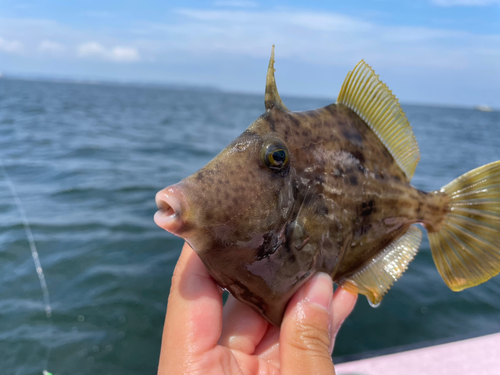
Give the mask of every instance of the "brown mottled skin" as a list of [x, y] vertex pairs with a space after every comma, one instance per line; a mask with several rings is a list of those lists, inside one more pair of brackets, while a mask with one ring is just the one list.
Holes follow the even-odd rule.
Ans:
[[[429, 231], [438, 230], [447, 210], [447, 197], [439, 193], [425, 193], [412, 187], [407, 178], [384, 145], [366, 123], [352, 111], [343, 105], [332, 104], [326, 107], [306, 112], [289, 112], [270, 104], [268, 110], [203, 169], [180, 182], [189, 208], [183, 215], [184, 224], [182, 235], [197, 252], [216, 281], [240, 300], [251, 305], [260, 312], [273, 324], [280, 324], [286, 304], [295, 291], [311, 276], [318, 271], [328, 272], [335, 281], [355, 272], [390, 243], [404, 234], [412, 223], [422, 223]], [[273, 139], [281, 140], [288, 148], [290, 161], [288, 169], [279, 173], [273, 172], [261, 160], [262, 143]]]

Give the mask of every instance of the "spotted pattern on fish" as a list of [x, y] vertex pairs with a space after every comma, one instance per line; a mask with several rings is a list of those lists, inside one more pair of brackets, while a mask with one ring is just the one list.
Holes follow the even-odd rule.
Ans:
[[[234, 281], [242, 276], [231, 273], [237, 272], [272, 252], [282, 263], [267, 280], [259, 281], [261, 294], [261, 298], [269, 299], [277, 287], [270, 279], [282, 280], [291, 275], [300, 275], [303, 269], [310, 269], [314, 263], [317, 269], [329, 273], [335, 281], [352, 273], [396, 238], [402, 235], [411, 223], [422, 222], [430, 228], [437, 227], [446, 210], [446, 201], [434, 194], [424, 194], [411, 186], [407, 178], [374, 132], [350, 108], [333, 104], [324, 108], [302, 112], [288, 112], [275, 107], [267, 111], [203, 169], [183, 181], [186, 190], [195, 189], [203, 194], [189, 193], [191, 207], [201, 207], [190, 220], [197, 222], [196, 238], [191, 240], [202, 258], [211, 258], [215, 250], [217, 263], [208, 267], [225, 269], [225, 279]], [[284, 178], [268, 171], [260, 158], [260, 150], [264, 141], [270, 138], [280, 139], [290, 151], [290, 175]], [[295, 219], [304, 229], [307, 244], [300, 250], [287, 248], [283, 233], [287, 225]], [[248, 251], [247, 257], [240, 255], [240, 265], [235, 266], [233, 258], [229, 258], [226, 265], [220, 254], [235, 246], [259, 249]], [[218, 282], [236, 294], [243, 293], [241, 286], [224, 282], [219, 275]], [[276, 251], [269, 249], [271, 241], [262, 242], [262, 238], [275, 238], [274, 246], [281, 241]], [[287, 295], [294, 292], [293, 288], [288, 290]], [[306, 200], [307, 190], [311, 194]]]
[[176, 190], [183, 198], [183, 209], [175, 214], [175, 233], [188, 241], [219, 285], [229, 290], [237, 299], [250, 305], [276, 326], [280, 324], [288, 301], [303, 283], [316, 272], [323, 270], [352, 291], [366, 294], [372, 303], [377, 303], [406, 268], [418, 249], [422, 233], [410, 225], [420, 223], [428, 230], [433, 257], [440, 274], [450, 288], [457, 291], [482, 283], [500, 272], [500, 251], [496, 235], [500, 229], [498, 218], [500, 207], [500, 161], [470, 171], [436, 192], [426, 193], [411, 186], [410, 181], [419, 158], [418, 146], [409, 124], [392, 92], [381, 82], [370, 67], [362, 61], [348, 75], [339, 95], [339, 102], [319, 109], [300, 112], [290, 112], [280, 99], [274, 78], [274, 51], [268, 69], [264, 114], [200, 171], [176, 184]]

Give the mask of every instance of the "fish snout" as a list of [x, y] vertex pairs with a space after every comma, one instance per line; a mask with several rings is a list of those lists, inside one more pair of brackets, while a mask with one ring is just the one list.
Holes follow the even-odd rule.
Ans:
[[185, 199], [181, 188], [178, 183], [162, 190], [157, 193], [155, 199], [158, 209], [154, 216], [154, 220], [157, 225], [171, 233], [180, 236], [181, 232], [183, 232], [183, 228], [185, 225], [185, 214], [187, 211], [187, 203]]

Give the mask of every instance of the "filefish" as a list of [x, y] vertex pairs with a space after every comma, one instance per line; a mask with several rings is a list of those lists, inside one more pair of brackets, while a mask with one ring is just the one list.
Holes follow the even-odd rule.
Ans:
[[483, 283], [500, 272], [500, 160], [469, 171], [435, 192], [425, 192], [414, 188], [410, 182], [420, 157], [417, 143], [411, 127], [395, 96], [363, 60], [346, 76], [336, 103], [314, 110], [293, 113], [283, 103], [276, 88], [273, 47], [266, 82], [264, 113], [202, 169], [181, 181], [158, 192], [156, 198], [158, 209], [154, 221], [161, 227], [186, 240], [199, 256], [216, 282], [239, 300], [251, 306], [273, 325], [280, 325], [288, 301], [301, 285], [319, 271], [328, 273], [336, 283], [353, 292], [365, 295], [373, 306], [379, 304], [384, 295], [401, 276], [418, 251], [422, 235], [417, 223], [427, 230], [434, 262], [445, 283], [455, 292]]

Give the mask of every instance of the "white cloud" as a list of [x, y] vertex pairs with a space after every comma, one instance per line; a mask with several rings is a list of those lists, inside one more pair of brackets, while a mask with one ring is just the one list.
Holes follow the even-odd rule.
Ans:
[[39, 45], [38, 49], [40, 52], [55, 55], [57, 55], [63, 52], [64, 52], [65, 48], [62, 44], [48, 40], [43, 40]]
[[[84, 60], [98, 60], [112, 62], [148, 62], [148, 64], [137, 64], [133, 74], [138, 79], [157, 79], [216, 84], [228, 89], [241, 89], [255, 90], [257, 86], [257, 64], [264, 66], [269, 56], [271, 45], [275, 44], [279, 74], [288, 75], [287, 82], [283, 87], [289, 93], [302, 91], [310, 77], [321, 74], [342, 81], [344, 73], [363, 58], [381, 74], [392, 88], [404, 94], [404, 89], [394, 87], [391, 82], [413, 82], [424, 91], [435, 85], [449, 86], [447, 99], [441, 99], [437, 92], [422, 101], [466, 101], [465, 97], [481, 97], [483, 102], [488, 102], [489, 98], [500, 98], [500, 32], [488, 34], [466, 31], [455, 21], [455, 28], [409, 26], [388, 24], [365, 15], [354, 16], [333, 12], [259, 6], [251, 9], [221, 7], [176, 9], [172, 11], [167, 22], [161, 23], [134, 21], [126, 28], [114, 28], [111, 24], [104, 29], [92, 27], [84, 28], [49, 20], [0, 18], [0, 50], [21, 51], [25, 48], [26, 65], [31, 64], [33, 71], [46, 68], [36, 64], [36, 55], [29, 53], [52, 49], [46, 42], [43, 48], [41, 41], [55, 41], [66, 47], [65, 59], [77, 58], [81, 60], [78, 64], [64, 64], [69, 76], [78, 71], [73, 65], [93, 74], [102, 74], [120, 79], [123, 73], [121, 69], [102, 71], [95, 64], [87, 64]], [[322, 81], [308, 93], [316, 95], [332, 92]], [[294, 66], [298, 74], [280, 70], [285, 66]], [[239, 68], [249, 70], [241, 80], [236, 72]], [[70, 55], [68, 46], [75, 46], [74, 53]], [[10, 69], [14, 71], [18, 68], [13, 61]]]
[[[291, 8], [281, 9], [265, 9], [261, 7], [253, 10], [230, 8], [201, 9], [187, 8], [175, 10], [174, 17], [169, 23], [135, 23], [127, 31], [100, 33], [91, 29], [87, 30], [72, 28], [49, 20], [15, 19], [0, 19], [0, 33], [5, 39], [0, 42], [0, 50], [22, 51], [23, 45], [5, 41], [22, 41], [26, 46], [37, 45], [40, 52], [53, 53], [60, 49], [55, 43], [52, 36], [56, 35], [61, 46], [77, 45], [75, 57], [83, 59], [94, 59], [121, 62], [153, 61], [183, 64], [199, 57], [208, 58], [214, 61], [220, 58], [267, 58], [271, 45], [276, 44], [278, 58], [292, 58], [299, 61], [327, 66], [350, 66], [362, 57], [378, 67], [396, 66], [401, 67], [433, 67], [458, 69], [466, 66], [479, 68], [481, 59], [488, 49], [488, 62], [500, 49], [499, 34], [486, 35], [450, 29], [412, 26], [391, 26], [372, 21], [366, 18], [331, 12], [295, 10]], [[451, 1], [473, 1], [469, 0], [446, 0]]]
[[431, 0], [432, 3], [438, 6], [446, 7], [461, 6], [487, 6], [491, 5], [500, 4], [500, 0]]
[[116, 46], [111, 51], [111, 55], [113, 59], [113, 60], [122, 61], [136, 61], [140, 60], [140, 57], [138, 52], [136, 48], [131, 48]]
[[216, 1], [212, 4], [216, 6], [226, 7], [230, 7], [249, 8], [253, 8], [258, 7], [258, 3], [253, 1], [235, 0], [231, 0], [227, 1]]
[[279, 58], [291, 58], [309, 63], [333, 66], [349, 66], [363, 58], [379, 67], [412, 67], [447, 69], [462, 69], [473, 66], [476, 68], [481, 66], [482, 50], [489, 49], [500, 51], [500, 35], [485, 35], [462, 31], [438, 28], [410, 26], [388, 26], [339, 13], [285, 10], [266, 10], [256, 11], [197, 9], [178, 9], [177, 13], [183, 16], [176, 24], [150, 25], [149, 36], [164, 40], [163, 52], [172, 55], [174, 51], [183, 51], [192, 55], [215, 56], [223, 55], [256, 57], [261, 58], [268, 56], [271, 45], [275, 44]]
[[140, 56], [138, 50], [134, 48], [126, 47], [116, 46], [112, 48], [107, 48], [101, 44], [97, 42], [88, 42], [80, 45], [77, 49], [77, 56], [81, 58], [98, 59], [115, 61], [120, 62], [132, 62], [140, 60]]
[[24, 52], [24, 45], [20, 42], [15, 40], [9, 41], [2, 38], [0, 38], [0, 52], [3, 52], [15, 54], [20, 54]]
[[83, 44], [78, 47], [77, 53], [79, 57], [98, 57], [105, 58], [107, 53], [107, 52], [106, 48], [99, 43], [95, 42], [88, 42]]

